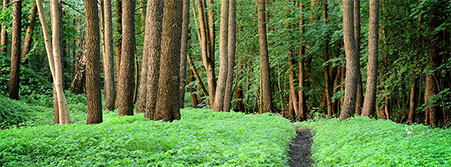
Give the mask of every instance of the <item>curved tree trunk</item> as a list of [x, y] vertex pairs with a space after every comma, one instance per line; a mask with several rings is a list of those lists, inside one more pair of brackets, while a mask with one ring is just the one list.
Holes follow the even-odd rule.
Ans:
[[[147, 76], [141, 76], [147, 78], [146, 86], [147, 94], [145, 104], [145, 117], [148, 118], [153, 119], [156, 107], [157, 94], [158, 88], [158, 82], [160, 67], [160, 60], [161, 40], [163, 12], [163, 0], [159, 0], [147, 4], [146, 14], [146, 18], [145, 37], [143, 55], [148, 57], [147, 70]], [[140, 101], [138, 103], [138, 107], [144, 107], [140, 105], [145, 102]]]
[[33, 24], [35, 20], [36, 15], [37, 7], [35, 4], [30, 10], [30, 14], [27, 22], [28, 22], [29, 25], [27, 26], [26, 35], [24, 41], [24, 45], [22, 50], [21, 57], [22, 64], [26, 64], [27, 62], [26, 56], [31, 49], [32, 46], [31, 45], [33, 40], [32, 36], [33, 36], [34, 25]]
[[[88, 105], [87, 124], [97, 124], [103, 122], [102, 111], [101, 93], [100, 68], [100, 45], [99, 22], [97, 2], [96, 0], [85, 0], [84, 3], [86, 14], [86, 38], [87, 42], [86, 53], [86, 93]], [[104, 60], [105, 64], [108, 60]], [[105, 76], [106, 78], [110, 76]]]
[[12, 36], [11, 55], [11, 59], [9, 87], [9, 97], [12, 99], [18, 99], [19, 97], [19, 87], [20, 65], [21, 51], [20, 53], [21, 45], [21, 25], [22, 5], [22, 1], [20, 0], [15, 3], [13, 3], [13, 11], [12, 30], [11, 34]]
[[228, 0], [221, 0], [221, 16], [220, 21], [221, 19], [220, 28], [219, 46], [220, 66], [218, 80], [215, 95], [213, 109], [216, 112], [223, 111], [223, 106], [225, 89], [227, 77], [228, 63], [228, 37], [228, 15], [229, 9], [228, 5]]
[[257, 6], [258, 12], [257, 11], [258, 19], [258, 32], [259, 36], [260, 58], [260, 66], [262, 90], [263, 104], [262, 112], [264, 113], [268, 112], [272, 112], [272, 103], [271, 92], [270, 73], [269, 60], [268, 55], [267, 36], [266, 32], [265, 15], [265, 0], [258, 0]]
[[370, 13], [369, 28], [368, 51], [368, 64], [367, 85], [362, 114], [362, 116], [366, 116], [369, 117], [376, 109], [376, 102], [377, 80], [377, 76], [378, 66], [377, 68], [378, 60], [378, 35], [379, 29], [378, 31], [379, 9], [379, 0], [370, 0]]
[[180, 119], [180, 109], [178, 105], [179, 86], [180, 54], [182, 22], [182, 4], [176, 1], [164, 1], [163, 15], [164, 17], [162, 24], [163, 30], [161, 36], [162, 36], [161, 43], [161, 54], [160, 73], [158, 90], [155, 115], [153, 119], [156, 120], [171, 121]]
[[122, 6], [122, 37], [121, 54], [120, 71], [118, 93], [118, 116], [129, 115], [133, 115], [133, 110], [134, 106], [133, 104], [134, 82], [134, 73], [135, 63], [134, 65], [135, 49], [134, 12], [136, 4], [136, 0], [132, 0], [128, 1], [123, 1]]
[[350, 117], [355, 111], [356, 96], [356, 92], [358, 81], [357, 75], [359, 66], [356, 47], [355, 46], [355, 42], [353, 26], [354, 25], [353, 14], [353, 7], [354, 5], [353, 0], [343, 0], [343, 32], [345, 48], [346, 60], [346, 66], [345, 89], [345, 95], [343, 103], [342, 110], [340, 114], [340, 121]]

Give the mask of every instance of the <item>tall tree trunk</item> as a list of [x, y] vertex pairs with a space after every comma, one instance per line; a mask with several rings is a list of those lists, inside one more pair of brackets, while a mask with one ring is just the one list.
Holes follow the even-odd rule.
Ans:
[[354, 32], [353, 27], [354, 23], [353, 16], [353, 7], [354, 5], [353, 0], [343, 0], [343, 32], [345, 48], [346, 60], [346, 67], [345, 88], [345, 92], [342, 110], [340, 114], [340, 121], [350, 117], [355, 111], [356, 96], [356, 92], [358, 81], [357, 75], [358, 71], [359, 65], [355, 43]]
[[180, 109], [178, 105], [179, 85], [180, 54], [182, 22], [182, 4], [176, 1], [164, 1], [163, 15], [164, 17], [162, 24], [163, 29], [162, 33], [161, 52], [160, 75], [159, 80], [158, 95], [155, 114], [153, 119], [156, 120], [171, 121], [180, 119]]
[[208, 96], [208, 92], [205, 87], [203, 83], [201, 78], [200, 77], [194, 64], [193, 63], [193, 62], [189, 54], [187, 54], [187, 58], [190, 68], [192, 71], [194, 76], [197, 81], [200, 88], [204, 96]]
[[[209, 56], [211, 60], [213, 63], [214, 65], [215, 60], [215, 41], [215, 27], [214, 12], [215, 14], [214, 0], [208, 0], [208, 6], [209, 10], [208, 11], [208, 15], [209, 37], [210, 52]], [[214, 66], [213, 67], [213, 72], [214, 70]]]
[[[188, 89], [190, 89], [191, 103], [191, 107], [193, 108], [197, 108], [198, 102], [197, 96], [195, 92], [196, 92], [196, 88], [195, 90], [194, 85], [193, 85]], [[193, 70], [190, 69], [189, 72], [189, 76], [187, 77], [189, 77], [188, 81], [189, 83], [194, 82], [195, 78], [194, 80], [194, 75]]]
[[[305, 83], [304, 85], [305, 75], [304, 63], [305, 55], [305, 48], [303, 45], [304, 41], [305, 40], [301, 38], [300, 42], [301, 46], [299, 52], [299, 78], [299, 86], [300, 90], [298, 91], [299, 103], [299, 112], [296, 116], [296, 120], [305, 120], [306, 118], [306, 111], [307, 109], [305, 99], [304, 89]], [[301, 1], [299, 3], [300, 14], [300, 18], [299, 25], [300, 33], [302, 34], [304, 33], [303, 16], [303, 5]]]
[[[435, 29], [437, 28], [439, 24], [437, 19], [433, 18], [429, 24], [429, 41], [431, 41], [429, 45], [429, 51], [430, 59], [428, 65], [430, 67], [429, 71], [435, 69], [440, 66], [441, 58], [439, 54], [439, 37], [437, 33], [434, 33]], [[439, 89], [437, 83], [438, 82], [437, 77], [438, 77], [437, 72], [429, 72], [426, 76], [425, 90], [424, 95], [424, 103], [426, 104], [431, 103], [430, 100], [431, 97], [439, 92]], [[426, 114], [425, 116], [428, 121], [425, 122], [433, 127], [437, 127], [438, 123], [439, 110], [440, 110], [438, 106], [433, 106], [426, 109]]]
[[136, 0], [132, 0], [128, 1], [123, 1], [122, 6], [122, 38], [121, 53], [120, 72], [118, 92], [118, 116], [129, 115], [133, 115], [133, 110], [134, 106], [133, 103], [134, 77], [134, 73], [135, 63], [134, 65], [135, 49], [134, 12], [136, 4]]
[[[7, 27], [5, 23], [4, 25], [2, 25], [1, 29], [1, 33], [0, 50], [1, 54], [5, 56], [7, 55], [8, 38]], [[7, 5], [9, 2], [9, 0], [3, 0], [3, 5]]]
[[[157, 94], [159, 85], [159, 81], [158, 79], [160, 75], [159, 73], [160, 69], [160, 56], [162, 33], [163, 5], [163, 0], [156, 1], [148, 2], [146, 11], [147, 13], [146, 20], [145, 35], [143, 52], [143, 56], [148, 57], [147, 70], [147, 76], [141, 76], [147, 78], [146, 86], [147, 96], [140, 97], [139, 99], [142, 100], [141, 98], [145, 99], [146, 101], [138, 101], [138, 110], [141, 107], [145, 109], [145, 118], [153, 119], [156, 107]], [[145, 108], [143, 107], [145, 103]]]
[[[331, 76], [329, 68], [329, 64], [324, 67], [325, 86], [325, 94], [327, 111], [328, 117], [331, 118], [332, 116], [332, 110], [331, 97], [331, 93], [330, 84]], [[323, 5], [323, 25], [326, 26], [327, 26], [327, 22], [328, 18], [327, 9], [328, 7], [327, 0], [324, 0]], [[325, 57], [325, 61], [328, 61], [329, 59], [329, 37], [327, 37], [325, 43], [325, 47], [323, 51], [323, 53]]]
[[[356, 49], [357, 59], [358, 57], [358, 62], [360, 65], [360, 48], [361, 44], [360, 39], [360, 32], [361, 27], [360, 22], [360, 0], [354, 0], [354, 7], [353, 11], [354, 17], [354, 33]], [[360, 115], [362, 110], [363, 98], [363, 86], [360, 68], [358, 68], [357, 75], [358, 83], [357, 85], [356, 100], [355, 115]]]
[[80, 59], [75, 66], [75, 73], [69, 89], [72, 93], [76, 94], [80, 94], [83, 93], [83, 87], [85, 82], [86, 76], [86, 58], [85, 53], [82, 53], [82, 55]]
[[[119, 34], [115, 41], [115, 50], [116, 76], [116, 90], [119, 88], [120, 69], [121, 55], [122, 34], [122, 0], [116, 0], [116, 12], [115, 30], [117, 34]], [[118, 101], [119, 91], [116, 91], [115, 105], [115, 108], [118, 108]]]
[[29, 25], [27, 26], [26, 35], [24, 41], [24, 45], [22, 50], [21, 57], [22, 64], [26, 64], [27, 61], [26, 56], [31, 49], [31, 45], [33, 40], [32, 36], [33, 36], [34, 25], [33, 24], [35, 20], [37, 8], [36, 5], [32, 5], [34, 6], [30, 9], [30, 14], [27, 22], [28, 22]]
[[378, 31], [379, 19], [379, 0], [370, 0], [370, 14], [369, 23], [368, 56], [368, 64], [367, 85], [363, 108], [362, 112], [362, 116], [366, 116], [369, 117], [375, 111], [376, 107], [376, 93], [377, 87], [378, 55], [378, 35], [379, 29]]
[[105, 106], [105, 110], [112, 111], [114, 110], [115, 96], [116, 96], [115, 92], [114, 79], [115, 81], [114, 70], [114, 64], [113, 41], [113, 30], [112, 15], [112, 11], [111, 0], [104, 0], [104, 45], [105, 43], [104, 50], [103, 60], [104, 70], [104, 75], [105, 75], [104, 79], [105, 99], [106, 103]]
[[180, 60], [180, 77], [179, 102], [179, 106], [180, 108], [184, 108], [185, 89], [186, 81], [186, 76], [187, 58], [188, 48], [189, 28], [189, 9], [190, 5], [189, 4], [190, 0], [183, 0], [182, 15], [182, 35], [181, 39]]
[[407, 121], [409, 125], [410, 124], [414, 123], [416, 118], [415, 117], [416, 113], [415, 112], [415, 96], [416, 84], [417, 80], [415, 72], [412, 72], [412, 81], [410, 91], [410, 100], [408, 117]]
[[[207, 16], [205, 12], [205, 0], [197, 0], [198, 11], [199, 17], [199, 23], [201, 39], [200, 41], [201, 45], [201, 50], [203, 63], [205, 68], [206, 68], [208, 87], [209, 97], [210, 97], [209, 101], [211, 108], [212, 106], [213, 109], [216, 84], [214, 66], [215, 65], [214, 60], [214, 52], [210, 52], [214, 49], [209, 41], [210, 38], [211, 40], [211, 35], [207, 32], [209, 32], [208, 27]], [[211, 18], [213, 18], [213, 15], [211, 14]], [[212, 26], [215, 23], [211, 23]]]
[[228, 50], [228, 18], [229, 6], [228, 0], [221, 0], [221, 16], [220, 21], [221, 19], [220, 28], [219, 46], [220, 62], [220, 66], [218, 80], [215, 94], [213, 111], [217, 112], [222, 111], [223, 111], [223, 107], [225, 88], [227, 78], [228, 62], [228, 54], [227, 56]]
[[15, 3], [13, 3], [13, 11], [12, 30], [11, 35], [12, 33], [11, 58], [11, 64], [9, 86], [9, 97], [12, 99], [18, 99], [19, 97], [19, 90], [20, 62], [21, 54], [20, 56], [21, 42], [21, 25], [22, 5], [22, 1], [20, 0]]
[[270, 71], [268, 53], [267, 36], [266, 32], [265, 13], [265, 0], [258, 0], [257, 6], [258, 12], [257, 11], [258, 19], [258, 32], [259, 36], [260, 58], [260, 66], [262, 94], [263, 100], [263, 105], [262, 112], [272, 112], [272, 105], [271, 90], [270, 75]]
[[229, 112], [231, 108], [231, 104], [233, 96], [233, 88], [234, 70], [235, 62], [236, 40], [236, 0], [229, 0], [229, 7], [228, 28], [228, 54], [227, 52], [228, 57], [228, 61], [227, 78], [225, 91], [224, 98], [224, 103], [223, 110], [227, 112]]
[[[99, 25], [98, 8], [96, 0], [84, 0], [84, 4], [86, 13], [86, 38], [87, 42], [86, 53], [86, 93], [88, 105], [87, 124], [97, 124], [103, 122], [102, 109], [100, 79], [100, 42]], [[105, 75], [105, 77], [111, 77], [106, 75]], [[105, 58], [104, 61], [105, 64]]]

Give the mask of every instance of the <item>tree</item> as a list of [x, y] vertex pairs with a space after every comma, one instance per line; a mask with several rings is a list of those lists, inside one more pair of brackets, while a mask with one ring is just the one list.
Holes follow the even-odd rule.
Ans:
[[12, 33], [11, 58], [11, 67], [10, 71], [9, 90], [9, 97], [12, 99], [18, 99], [19, 97], [19, 87], [20, 65], [21, 51], [20, 53], [21, 45], [21, 25], [22, 5], [22, 1], [21, 0], [17, 1], [13, 4], [13, 17], [12, 30], [11, 35]]
[[22, 64], [25, 64], [26, 62], [26, 56], [31, 49], [32, 46], [31, 45], [33, 40], [32, 35], [33, 37], [34, 23], [36, 15], [37, 7], [38, 6], [34, 5], [33, 6], [30, 10], [30, 14], [27, 22], [28, 24], [26, 31], [26, 35], [24, 41], [24, 45], [22, 50], [21, 57]]
[[263, 112], [271, 112], [272, 108], [271, 88], [270, 77], [270, 70], [269, 65], [268, 50], [266, 33], [265, 12], [265, 0], [258, 0], [257, 4], [258, 26], [259, 41], [260, 51], [260, 68], [262, 89], [263, 105]]
[[227, 52], [228, 59], [228, 63], [227, 76], [225, 92], [224, 96], [224, 100], [223, 111], [229, 112], [231, 108], [231, 104], [233, 96], [233, 87], [235, 59], [236, 43], [236, 0], [229, 0], [229, 7], [228, 28], [228, 43], [227, 41], [228, 47], [228, 54]]
[[[6, 55], [7, 54], [8, 36], [7, 27], [4, 23], [4, 25], [2, 25], [1, 33], [0, 50], [0, 51], [2, 55]], [[9, 2], [9, 0], [3, 0], [3, 5], [7, 5]]]
[[370, 8], [369, 23], [368, 46], [368, 65], [367, 84], [365, 97], [363, 106], [362, 115], [369, 117], [375, 111], [376, 105], [376, 93], [377, 87], [378, 55], [378, 35], [379, 29], [378, 31], [379, 19], [379, 0], [370, 0]]
[[354, 23], [353, 16], [353, 7], [354, 5], [353, 0], [343, 0], [343, 33], [345, 50], [346, 58], [346, 67], [345, 90], [345, 95], [343, 103], [342, 110], [340, 114], [340, 120], [343, 120], [349, 117], [353, 114], [355, 110], [356, 96], [357, 83], [358, 83], [357, 75], [359, 64], [357, 54], [357, 50], [355, 46], [355, 41], [353, 27]]
[[[299, 83], [298, 85], [300, 89], [298, 92], [299, 102], [299, 110], [297, 114], [296, 112], [296, 119], [305, 120], [306, 106], [304, 90], [304, 86], [305, 86], [304, 82], [305, 76], [304, 78], [305, 73], [304, 62], [305, 52], [304, 41], [301, 36], [300, 43], [299, 57], [298, 55], [299, 60], [298, 65], [299, 63]], [[300, 18], [299, 25], [300, 33], [302, 34], [304, 33], [303, 16], [303, 6], [302, 2], [299, 3], [300, 15], [299, 13]]]
[[[121, 55], [122, 34], [122, 0], [116, 0], [116, 9], [115, 14], [116, 12], [115, 25], [115, 32], [118, 34], [120, 34], [119, 37], [116, 37], [115, 42], [115, 47], [114, 52], [115, 50], [116, 76], [116, 90], [119, 88], [120, 69]], [[119, 91], [116, 91], [115, 105], [115, 108], [118, 108], [118, 101]]]
[[158, 90], [155, 115], [153, 119], [156, 120], [171, 121], [180, 119], [180, 109], [178, 105], [179, 85], [180, 54], [182, 21], [182, 4], [176, 1], [164, 1], [162, 29], [161, 52], [160, 75], [158, 83], [159, 83]]
[[182, 35], [181, 40], [180, 61], [180, 85], [179, 104], [180, 108], [183, 108], [184, 106], [185, 89], [186, 77], [187, 57], [188, 52], [188, 48], [189, 28], [189, 14], [190, 0], [183, 0], [182, 19]]
[[129, 115], [133, 115], [133, 110], [134, 106], [133, 103], [134, 77], [134, 73], [135, 63], [134, 65], [135, 39], [134, 12], [136, 4], [136, 0], [132, 0], [128, 1], [122, 1], [122, 36], [121, 55], [120, 70], [118, 92], [118, 116]]
[[116, 96], [115, 92], [114, 71], [114, 64], [113, 41], [113, 34], [111, 0], [104, 0], [104, 7], [103, 5], [104, 11], [104, 53], [103, 57], [104, 75], [105, 75], [104, 79], [105, 99], [106, 103], [105, 106], [105, 110], [112, 111], [114, 110], [115, 96]]
[[219, 111], [223, 111], [223, 107], [225, 88], [227, 78], [228, 62], [228, 55], [227, 57], [228, 49], [228, 43], [227, 45], [228, 39], [228, 15], [229, 17], [228, 11], [229, 13], [228, 5], [229, 5], [227, 0], [221, 0], [221, 14], [220, 33], [219, 46], [220, 62], [220, 66], [218, 80], [215, 95], [213, 109], [213, 111], [217, 112]]
[[85, 0], [84, 3], [86, 14], [86, 40], [87, 40], [85, 57], [86, 55], [86, 93], [88, 105], [87, 124], [97, 124], [103, 122], [102, 111], [100, 79], [100, 45], [99, 22], [97, 0]]
[[[354, 20], [354, 35], [356, 48], [356, 52], [359, 65], [360, 63], [360, 44], [361, 46], [360, 37], [361, 26], [360, 19], [360, 0], [354, 0], [354, 6], [353, 10]], [[355, 113], [356, 115], [360, 115], [361, 113], [363, 101], [363, 92], [362, 79], [360, 70], [359, 66], [357, 73], [358, 85], [357, 83], [356, 102]]]

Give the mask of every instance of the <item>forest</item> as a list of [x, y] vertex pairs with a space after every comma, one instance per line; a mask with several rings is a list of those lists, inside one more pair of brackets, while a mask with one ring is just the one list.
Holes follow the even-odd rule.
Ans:
[[0, 166], [450, 166], [451, 160], [451, 2], [447, 0], [1, 0], [0, 10]]

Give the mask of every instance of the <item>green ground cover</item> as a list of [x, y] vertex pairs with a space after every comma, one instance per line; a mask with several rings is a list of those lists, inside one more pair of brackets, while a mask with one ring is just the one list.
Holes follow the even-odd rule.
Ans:
[[315, 121], [299, 122], [294, 124], [303, 128], [310, 128], [313, 134], [312, 157], [315, 166], [451, 166], [451, 129], [435, 129], [422, 125], [411, 125], [397, 124], [391, 121], [370, 119], [365, 117], [355, 117], [341, 122], [337, 119], [322, 119]]
[[130, 117], [118, 117], [112, 112], [105, 112], [105, 122], [97, 125], [85, 125], [81, 122], [65, 126], [51, 125], [9, 129], [0, 131], [0, 166], [119, 166], [204, 166], [285, 166], [289, 161], [287, 155], [289, 142], [296, 135], [292, 124], [281, 116], [268, 114], [260, 115], [247, 115], [240, 113], [214, 113], [210, 110], [198, 109], [187, 109], [182, 111], [182, 120], [169, 123], [158, 121], [151, 121], [144, 119], [142, 114]]

